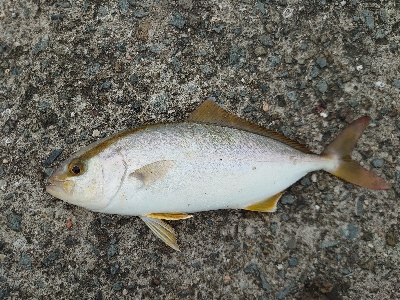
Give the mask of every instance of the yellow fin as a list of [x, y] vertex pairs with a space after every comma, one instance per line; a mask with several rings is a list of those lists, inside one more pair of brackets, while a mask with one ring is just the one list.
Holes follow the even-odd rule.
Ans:
[[168, 172], [175, 164], [175, 161], [169, 160], [160, 160], [162, 161], [157, 161], [153, 163], [148, 164], [136, 170], [132, 173], [130, 175], [143, 182], [144, 185], [148, 185], [153, 183], [163, 178]]
[[197, 123], [203, 123], [216, 125], [234, 128], [247, 131], [253, 133], [261, 135], [276, 140], [305, 153], [311, 154], [312, 152], [306, 147], [302, 145], [296, 141], [290, 139], [274, 131], [265, 128], [247, 121], [239, 117], [232, 114], [219, 106], [214, 102], [210, 100], [206, 100], [188, 117], [187, 121]]
[[143, 215], [151, 218], [169, 220], [178, 220], [187, 219], [193, 217], [193, 215], [191, 215], [183, 213], [151, 213]]
[[174, 230], [171, 226], [159, 219], [157, 219], [145, 216], [140, 216], [140, 217], [146, 224], [154, 234], [169, 246], [175, 250], [180, 251], [176, 238], [176, 234]]
[[244, 208], [245, 210], [263, 212], [275, 212], [276, 210], [277, 203], [281, 196], [282, 196], [283, 192], [281, 192], [277, 194], [262, 201], [246, 207]]

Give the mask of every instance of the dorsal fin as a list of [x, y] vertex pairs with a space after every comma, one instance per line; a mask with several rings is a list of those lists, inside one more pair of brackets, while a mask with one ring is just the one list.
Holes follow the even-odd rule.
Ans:
[[216, 125], [234, 128], [247, 131], [253, 133], [261, 135], [276, 140], [285, 144], [300, 151], [309, 154], [313, 153], [307, 148], [296, 141], [290, 139], [274, 131], [259, 126], [232, 114], [219, 106], [214, 102], [210, 100], [207, 100], [199, 106], [188, 118], [187, 121], [197, 123], [203, 123]]

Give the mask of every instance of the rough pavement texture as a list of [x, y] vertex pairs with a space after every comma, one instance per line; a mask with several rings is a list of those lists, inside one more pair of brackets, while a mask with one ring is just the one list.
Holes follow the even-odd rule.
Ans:
[[[400, 299], [400, 238], [399, 220], [400, 164], [399, 121], [400, 101], [400, 0], [374, 1], [227, 0], [223, 1], [108, 0], [30, 1], [1, 0], [0, 8], [0, 299], [312, 299]], [[322, 171], [310, 174], [288, 189], [276, 213], [266, 214], [241, 211], [220, 211], [197, 213], [193, 219], [174, 222], [182, 252], [175, 252], [158, 240], [138, 218], [97, 214], [56, 200], [45, 192], [45, 178], [59, 162], [80, 148], [102, 137], [143, 124], [182, 120], [206, 98], [211, 98], [232, 112], [251, 121], [278, 131], [318, 152], [350, 121], [362, 115], [371, 115], [372, 121], [354, 151], [355, 159], [393, 184], [393, 189], [386, 191], [371, 191], [345, 183]]]

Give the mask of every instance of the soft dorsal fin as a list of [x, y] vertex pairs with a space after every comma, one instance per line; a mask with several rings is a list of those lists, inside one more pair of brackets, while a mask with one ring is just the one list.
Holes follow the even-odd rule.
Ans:
[[305, 153], [311, 154], [312, 152], [306, 147], [302, 145], [296, 141], [290, 139], [274, 131], [259, 126], [232, 114], [219, 106], [214, 102], [210, 100], [207, 100], [199, 106], [188, 118], [187, 121], [197, 123], [203, 123], [216, 125], [234, 128], [247, 131], [253, 133], [261, 135], [276, 140]]

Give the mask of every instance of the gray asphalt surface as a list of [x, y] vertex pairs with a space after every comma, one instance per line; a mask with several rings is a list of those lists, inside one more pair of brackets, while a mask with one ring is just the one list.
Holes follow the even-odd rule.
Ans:
[[[153, 0], [85, 1], [23, 1], [1, 0], [0, 8], [0, 299], [400, 299], [400, 246], [399, 239], [400, 145], [399, 141], [400, 119], [400, 1], [298, 1], [294, 0], [236, 1]], [[277, 131], [306, 145], [318, 153], [351, 121], [363, 115], [371, 115], [372, 121], [356, 147], [353, 158], [394, 185], [389, 191], [371, 191], [348, 184], [322, 171], [310, 174], [287, 190], [276, 213], [266, 214], [242, 211], [219, 211], [198, 213], [191, 219], [173, 222], [182, 252], [176, 252], [158, 240], [138, 218], [98, 214], [56, 200], [45, 192], [45, 180], [58, 163], [80, 148], [98, 139], [139, 125], [183, 120], [201, 103], [209, 97], [233, 113], [253, 122]]]

